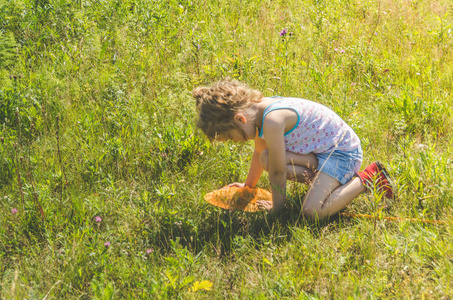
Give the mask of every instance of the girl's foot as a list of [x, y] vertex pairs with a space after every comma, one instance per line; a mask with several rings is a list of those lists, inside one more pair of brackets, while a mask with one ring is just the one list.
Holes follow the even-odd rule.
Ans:
[[363, 185], [370, 189], [372, 189], [375, 184], [378, 191], [384, 191], [384, 196], [387, 198], [392, 199], [394, 198], [394, 194], [392, 186], [393, 186], [392, 182], [388, 173], [379, 161], [376, 161], [368, 166], [361, 172], [358, 173], [358, 175], [361, 179]]

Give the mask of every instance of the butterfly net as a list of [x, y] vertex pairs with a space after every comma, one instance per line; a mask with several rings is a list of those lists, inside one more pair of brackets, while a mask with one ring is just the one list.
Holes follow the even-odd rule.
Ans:
[[237, 187], [226, 187], [221, 189], [215, 190], [205, 195], [204, 198], [207, 202], [213, 205], [220, 207], [224, 209], [235, 210], [242, 210], [248, 212], [255, 212], [259, 210], [256, 204], [256, 200], [261, 200], [272, 201], [272, 196], [270, 192], [266, 190], [259, 188], [251, 188], [246, 186], [241, 188]]

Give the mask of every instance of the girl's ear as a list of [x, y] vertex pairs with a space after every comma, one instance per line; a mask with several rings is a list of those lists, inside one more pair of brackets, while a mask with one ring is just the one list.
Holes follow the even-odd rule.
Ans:
[[245, 115], [241, 114], [237, 114], [234, 116], [234, 120], [241, 123], [245, 123], [243, 124], [247, 123], [247, 117], [246, 119]]

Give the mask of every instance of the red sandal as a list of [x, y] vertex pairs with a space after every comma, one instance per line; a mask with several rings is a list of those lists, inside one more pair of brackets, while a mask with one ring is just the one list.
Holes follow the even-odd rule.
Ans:
[[365, 168], [363, 171], [358, 173], [358, 175], [361, 179], [363, 185], [372, 190], [375, 185], [378, 191], [385, 191], [384, 196], [390, 199], [394, 199], [393, 185], [388, 172], [382, 165], [378, 160]]

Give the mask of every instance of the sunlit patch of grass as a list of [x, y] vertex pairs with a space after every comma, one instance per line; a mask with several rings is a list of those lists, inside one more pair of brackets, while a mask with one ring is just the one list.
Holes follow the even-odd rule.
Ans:
[[[452, 232], [449, 217], [452, 211], [451, 118], [453, 75], [453, 11], [450, 1], [281, 1], [231, 1], [227, 3], [191, 1], [0, 1], [0, 293], [5, 299], [36, 298], [139, 298], [182, 299], [243, 298], [436, 298], [452, 296]], [[303, 220], [299, 208], [307, 187], [290, 183], [286, 211], [278, 216], [224, 211], [206, 204], [202, 195], [229, 183], [246, 180], [252, 144], [209, 143], [195, 127], [196, 114], [190, 92], [193, 87], [227, 76], [243, 80], [268, 96], [279, 95], [307, 98], [329, 106], [350, 124], [362, 139], [365, 164], [381, 159], [397, 183], [398, 199], [387, 202], [377, 191], [359, 196], [345, 212], [443, 221], [447, 224], [336, 217], [320, 224]], [[270, 188], [266, 177], [261, 177], [259, 187]]]

